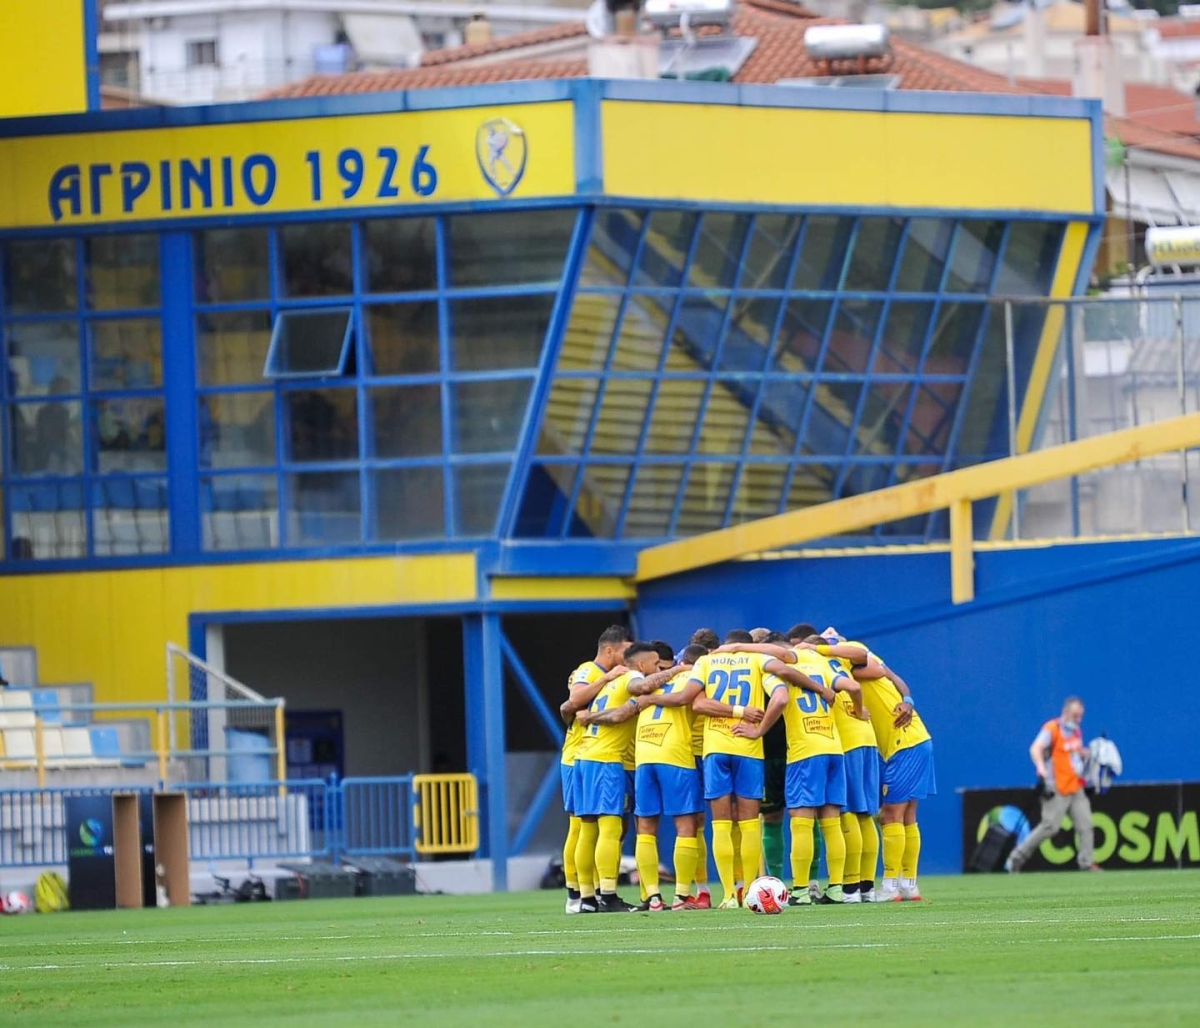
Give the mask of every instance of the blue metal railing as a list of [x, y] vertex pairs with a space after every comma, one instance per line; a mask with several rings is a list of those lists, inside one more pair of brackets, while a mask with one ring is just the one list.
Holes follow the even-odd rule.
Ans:
[[[194, 861], [299, 859], [318, 858], [339, 862], [343, 856], [385, 856], [416, 860], [417, 830], [412, 775], [393, 777], [250, 783], [183, 783], [170, 789], [187, 795], [190, 858]], [[0, 868], [60, 866], [67, 862], [66, 798], [107, 795], [117, 792], [151, 793], [151, 786], [120, 787], [78, 786], [0, 790]]]

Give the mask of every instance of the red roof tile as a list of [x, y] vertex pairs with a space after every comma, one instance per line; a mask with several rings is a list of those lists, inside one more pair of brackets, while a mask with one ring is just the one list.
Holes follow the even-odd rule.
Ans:
[[427, 67], [477, 59], [514, 50], [545, 45], [587, 35], [583, 21], [576, 21], [547, 26], [494, 39], [488, 42], [428, 51], [422, 56], [421, 65]]
[[1145, 28], [1151, 30], [1157, 31], [1162, 39], [1200, 36], [1200, 20], [1188, 18], [1180, 18], [1176, 19], [1162, 19], [1146, 23]]

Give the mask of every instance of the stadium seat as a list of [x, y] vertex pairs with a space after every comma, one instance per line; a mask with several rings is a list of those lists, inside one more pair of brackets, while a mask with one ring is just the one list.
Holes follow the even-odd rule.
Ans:
[[91, 735], [88, 729], [83, 727], [68, 727], [61, 730], [65, 766], [73, 767], [85, 767], [97, 764], [93, 754]]
[[118, 732], [115, 727], [103, 726], [93, 726], [87, 729], [90, 739], [90, 746], [93, 756], [100, 760], [119, 760], [121, 756], [121, 750]]
[[0, 730], [13, 729], [32, 729], [36, 721], [32, 690], [8, 688], [0, 691]]
[[64, 763], [64, 750], [63, 729], [56, 726], [44, 726], [42, 732], [42, 747], [43, 757], [47, 766], [54, 766], [61, 767]]
[[33, 762], [36, 758], [36, 749], [33, 729], [20, 728], [20, 729], [9, 728], [2, 731], [6, 760], [12, 761]]
[[33, 704], [35, 712], [45, 723], [62, 723], [62, 713], [59, 707], [59, 697], [57, 689], [34, 689], [33, 694]]

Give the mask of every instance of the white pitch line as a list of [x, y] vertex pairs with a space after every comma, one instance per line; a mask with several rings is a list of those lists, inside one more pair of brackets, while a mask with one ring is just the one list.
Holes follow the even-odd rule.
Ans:
[[1114, 942], [1168, 941], [1175, 940], [1193, 940], [1200, 939], [1200, 933], [1183, 935], [1163, 935], [1144, 937], [1096, 937], [1087, 939], [1086, 941], [1099, 943]]

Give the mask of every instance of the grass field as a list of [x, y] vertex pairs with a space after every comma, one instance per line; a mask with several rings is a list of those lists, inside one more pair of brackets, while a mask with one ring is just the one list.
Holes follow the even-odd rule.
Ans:
[[745, 911], [566, 917], [556, 892], [478, 897], [410, 897], [0, 918], [0, 1024], [7, 1028], [150, 1026], [225, 1028], [287, 1026], [503, 1026], [571, 1028], [577, 1025], [734, 1026], [803, 1024], [909, 1026], [1185, 1026], [1200, 1025], [1200, 871], [926, 878], [924, 903], [790, 910], [778, 917], [757, 917]]

